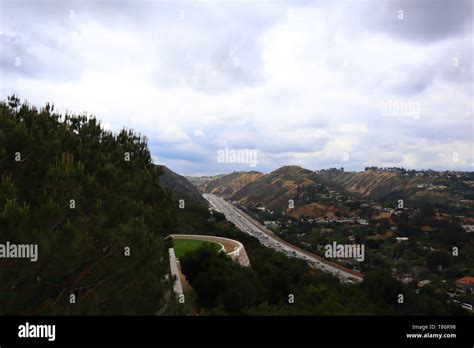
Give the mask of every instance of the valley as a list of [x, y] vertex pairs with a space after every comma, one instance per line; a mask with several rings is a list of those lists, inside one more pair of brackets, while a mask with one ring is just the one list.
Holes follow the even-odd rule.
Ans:
[[280, 252], [290, 257], [294, 257], [299, 258], [307, 262], [313, 267], [332, 274], [345, 282], [353, 282], [362, 280], [362, 274], [351, 270], [334, 263], [330, 262], [319, 256], [308, 252], [300, 248], [293, 245], [278, 237], [264, 226], [244, 212], [233, 205], [214, 195], [208, 194], [203, 195], [209, 202], [213, 208], [219, 212], [224, 214], [228, 220], [232, 222], [243, 232], [255, 237], [265, 246]]
[[[285, 166], [267, 174], [256, 172], [236, 172], [203, 181], [198, 178], [190, 178], [214, 209], [221, 212], [242, 231], [258, 238], [262, 244], [291, 257], [301, 258], [313, 266], [328, 272], [345, 281], [362, 280], [362, 273], [385, 269], [396, 279], [410, 287], [416, 292], [431, 291], [438, 293], [449, 303], [474, 303], [473, 292], [460, 285], [460, 279], [470, 276], [474, 269], [474, 207], [473, 172], [408, 171], [402, 168], [367, 168], [362, 172], [344, 172], [343, 168], [313, 171], [294, 166]], [[365, 248], [364, 262], [360, 262], [352, 257], [338, 257], [328, 261], [325, 257], [325, 247], [333, 243]]]

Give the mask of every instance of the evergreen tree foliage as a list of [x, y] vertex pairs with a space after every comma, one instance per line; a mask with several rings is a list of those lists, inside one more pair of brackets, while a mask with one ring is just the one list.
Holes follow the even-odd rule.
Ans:
[[[152, 164], [146, 138], [126, 129], [116, 134], [104, 129], [94, 117], [54, 114], [54, 107], [48, 104], [40, 110], [20, 101], [15, 95], [0, 104], [0, 243], [38, 244], [38, 261], [33, 263], [28, 259], [0, 258], [0, 314], [154, 314], [165, 305], [171, 282], [165, 280], [169, 265], [167, 251], [162, 239], [175, 227], [176, 211], [170, 192], [159, 185], [160, 170]], [[71, 303], [71, 295], [75, 295], [75, 303]]]

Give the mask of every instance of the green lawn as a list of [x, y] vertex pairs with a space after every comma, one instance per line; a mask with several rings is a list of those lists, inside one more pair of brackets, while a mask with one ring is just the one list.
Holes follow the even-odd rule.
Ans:
[[212, 242], [197, 240], [173, 240], [173, 245], [176, 257], [179, 258], [181, 257], [188, 252], [191, 251], [198, 249], [200, 247], [205, 244], [209, 245], [212, 247], [217, 251], [221, 250], [221, 245]]

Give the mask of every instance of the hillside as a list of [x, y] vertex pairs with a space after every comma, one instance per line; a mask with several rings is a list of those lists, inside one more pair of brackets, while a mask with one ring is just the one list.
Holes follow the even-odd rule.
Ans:
[[377, 200], [387, 198], [395, 198], [390, 196], [398, 195], [400, 197], [408, 195], [415, 191], [417, 186], [429, 182], [426, 178], [414, 176], [409, 176], [394, 172], [368, 170], [361, 172], [348, 172], [332, 169], [334, 170], [325, 170], [317, 172], [319, 175], [329, 181], [336, 183], [348, 191], [359, 194], [365, 198]]
[[183, 199], [187, 202], [203, 205], [207, 206], [207, 201], [203, 198], [201, 193], [198, 190], [187, 178], [176, 173], [172, 171], [164, 165], [156, 165], [163, 171], [163, 175], [160, 176], [160, 184], [165, 187], [171, 189], [176, 200]]
[[300, 206], [307, 203], [315, 193], [326, 191], [334, 186], [311, 171], [297, 166], [284, 166], [266, 175], [263, 175], [238, 190], [229, 197], [231, 200], [236, 201], [245, 206], [249, 206], [253, 203], [257, 203], [271, 209], [286, 209], [288, 206], [288, 201], [292, 198], [295, 202], [295, 206]]
[[[257, 238], [240, 231], [221, 214], [211, 213], [204, 205], [186, 205], [186, 209], [178, 209], [173, 197], [200, 195], [188, 180], [165, 167], [153, 165], [145, 138], [127, 129], [117, 134], [104, 130], [95, 118], [55, 114], [49, 105], [39, 110], [11, 97], [8, 102], [0, 102], [0, 243], [36, 245], [38, 249], [37, 259], [1, 257], [0, 262], [0, 315], [117, 315], [196, 314], [199, 307], [199, 315], [220, 314], [280, 315], [425, 314], [458, 313], [430, 291], [417, 294], [412, 288], [395, 280], [388, 270], [389, 264], [382, 264], [383, 269], [365, 273], [363, 283], [350, 285], [341, 283], [331, 275], [315, 270], [303, 260], [291, 258], [261, 245]], [[276, 209], [287, 207], [289, 198], [295, 201], [294, 216], [335, 215], [351, 216], [352, 212], [338, 203], [341, 195], [347, 196], [343, 189], [314, 172], [295, 166], [286, 166], [267, 174], [255, 172], [230, 174], [205, 181], [208, 190], [229, 194], [230, 198], [254, 207], [261, 204]], [[170, 233], [199, 233], [236, 239], [245, 244], [252, 266], [245, 269], [225, 258], [196, 251], [182, 260], [186, 276], [190, 275], [191, 292], [184, 306], [173, 301], [167, 249], [164, 239]], [[400, 306], [392, 299], [402, 292], [419, 301], [407, 301], [407, 306]], [[289, 305], [288, 293], [301, 300]], [[288, 225], [295, 231], [304, 224]], [[457, 188], [468, 184], [456, 182]], [[461, 245], [448, 240], [447, 245]], [[380, 259], [374, 259], [378, 268]]]
[[281, 209], [288, 206], [288, 199], [294, 199], [298, 194], [299, 189], [315, 184], [315, 182], [312, 178], [313, 174], [311, 171], [295, 166], [286, 166], [276, 170], [253, 181], [238, 190], [230, 196], [231, 200], [236, 201], [245, 206], [255, 203], [259, 204], [271, 209]]
[[221, 175], [214, 177], [210, 180], [198, 182], [198, 189], [205, 193], [211, 193], [223, 196], [224, 197], [229, 198], [245, 186], [250, 183], [261, 178], [264, 174], [254, 171], [248, 172], [234, 172], [230, 174], [225, 175]]
[[238, 172], [195, 180], [201, 192], [217, 194], [248, 208], [264, 207], [279, 212], [286, 211], [288, 207], [288, 202], [291, 198], [295, 204], [291, 214], [297, 218], [302, 216], [311, 217], [332, 217], [337, 211], [345, 216], [353, 216], [351, 212], [346, 210], [340, 202], [347, 199], [358, 199], [380, 201], [396, 201], [403, 198], [408, 205], [417, 205], [421, 202], [430, 202], [439, 208], [442, 204], [454, 206], [460, 200], [471, 199], [470, 193], [472, 189], [461, 179], [456, 179], [457, 173], [449, 174], [431, 171], [420, 172], [408, 171], [401, 169], [368, 169], [362, 172], [347, 172], [337, 169], [323, 170], [316, 172], [296, 166], [284, 166], [268, 174], [264, 174], [257, 172]]
[[117, 134], [104, 130], [95, 118], [55, 114], [49, 105], [39, 110], [26, 104], [21, 105], [17, 97], [0, 103], [0, 243], [37, 245], [37, 259], [0, 258], [0, 314], [92, 314], [154, 314], [166, 306], [171, 284], [165, 277], [170, 267], [163, 238], [176, 226], [176, 207], [169, 192], [159, 185], [160, 171], [154, 167], [145, 139], [129, 130], [122, 130]]
[[[280, 211], [288, 209], [289, 200], [292, 199], [295, 203], [295, 213], [298, 214], [298, 210], [314, 201], [317, 194], [321, 194], [330, 190], [336, 190], [342, 193], [347, 193], [343, 189], [336, 184], [326, 180], [314, 172], [297, 166], [284, 166], [268, 174], [264, 174], [257, 172], [235, 172], [206, 182], [199, 188], [204, 192], [216, 194], [236, 202], [243, 206], [250, 207], [263, 206], [267, 209]], [[321, 216], [322, 205], [309, 205], [300, 213], [308, 216]]]
[[209, 176], [185, 176], [185, 178], [198, 188], [203, 187], [208, 182], [222, 177], [228, 175], [226, 174], [217, 174], [219, 175]]

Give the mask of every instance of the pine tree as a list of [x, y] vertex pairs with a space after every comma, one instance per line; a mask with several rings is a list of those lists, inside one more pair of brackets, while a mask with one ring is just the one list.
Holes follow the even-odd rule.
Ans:
[[[39, 257], [37, 263], [26, 259], [0, 258], [0, 314], [154, 314], [163, 306], [171, 284], [164, 280], [168, 269], [168, 258], [163, 239], [175, 226], [176, 212], [170, 193], [159, 185], [160, 172], [153, 166], [145, 137], [125, 129], [117, 134], [104, 130], [94, 117], [55, 114], [49, 105], [39, 110], [13, 96], [0, 105], [0, 243], [38, 244]], [[129, 153], [129, 162], [124, 159], [124, 153]]]

